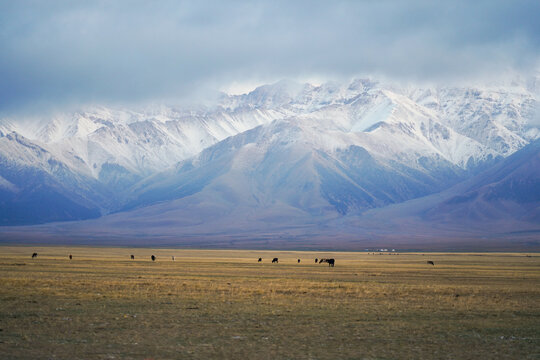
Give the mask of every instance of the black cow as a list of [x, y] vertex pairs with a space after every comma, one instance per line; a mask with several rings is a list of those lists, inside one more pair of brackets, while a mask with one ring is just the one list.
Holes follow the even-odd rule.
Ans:
[[156, 257], [153, 255], [151, 255], [151, 260], [154, 261], [156, 260]]
[[131, 260], [134, 260], [135, 258], [135, 256], [134, 255], [130, 255]]
[[329, 268], [330, 266], [333, 267], [334, 267], [335, 263], [335, 259], [333, 258], [329, 259], [328, 259], [325, 261], [329, 264]]
[[321, 259], [321, 261], [319, 263], [325, 262], [328, 263], [329, 267], [334, 267], [335, 261], [335, 259], [331, 258], [327, 259]]
[[316, 257], [315, 259], [315, 263], [318, 263], [318, 259]]
[[37, 257], [38, 255], [38, 253], [34, 252], [32, 255], [32, 259]]
[[320, 260], [319, 258], [319, 264], [324, 263], [322, 262], [326, 262], [326, 259], [325, 258], [321, 258]]
[[278, 263], [278, 258], [273, 258], [272, 263]]
[[299, 263], [302, 261], [299, 259], [296, 261]]
[[258, 262], [262, 262], [262, 258], [258, 258]]
[[71, 254], [69, 256], [70, 261], [71, 259], [72, 261], [72, 257], [73, 258]]
[[433, 265], [434, 267], [434, 262], [432, 261], [427, 261], [427, 264]]

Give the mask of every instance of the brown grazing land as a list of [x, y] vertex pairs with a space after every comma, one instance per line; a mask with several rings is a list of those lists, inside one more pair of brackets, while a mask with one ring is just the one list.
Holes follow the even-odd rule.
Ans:
[[[374, 255], [363, 253], [183, 250], [171, 249], [64, 247], [16, 247], [0, 246], [0, 358], [9, 359], [540, 359], [540, 254], [495, 253], [489, 254], [424, 254]], [[335, 258], [335, 267], [315, 263], [314, 258]], [[279, 257], [279, 264], [270, 264], [273, 257]], [[153, 253], [157, 258], [154, 263], [150, 258]]]

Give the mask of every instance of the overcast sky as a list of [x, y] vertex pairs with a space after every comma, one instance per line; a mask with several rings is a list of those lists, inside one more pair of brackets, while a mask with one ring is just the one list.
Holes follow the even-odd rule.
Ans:
[[0, 0], [0, 110], [15, 110], [42, 104], [134, 102], [187, 97], [210, 88], [239, 90], [251, 84], [275, 81], [283, 78], [324, 80], [340, 79], [369, 74], [402, 81], [453, 82], [463, 80], [483, 81], [511, 71], [527, 75], [537, 70], [540, 63], [540, 1], [499, 0], [475, 1], [334, 1], [201, 1], [23, 1]]

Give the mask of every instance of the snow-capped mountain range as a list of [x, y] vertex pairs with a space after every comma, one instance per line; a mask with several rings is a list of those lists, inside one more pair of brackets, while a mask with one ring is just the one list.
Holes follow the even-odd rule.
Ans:
[[531, 81], [502, 86], [476, 87], [406, 87], [358, 78], [348, 83], [328, 83], [317, 86], [284, 81], [260, 87], [247, 94], [234, 96], [223, 94], [213, 105], [182, 107], [160, 105], [137, 109], [90, 107], [83, 110], [38, 118], [4, 118], [0, 120], [0, 225], [15, 225], [102, 217], [102, 221], [121, 216], [127, 224], [130, 215], [162, 218], [164, 226], [192, 226], [210, 217], [227, 219], [222, 225], [225, 233], [232, 215], [241, 223], [248, 221], [268, 230], [281, 223], [295, 229], [311, 223], [333, 223], [376, 209], [441, 192], [486, 170], [540, 138], [538, 90]]

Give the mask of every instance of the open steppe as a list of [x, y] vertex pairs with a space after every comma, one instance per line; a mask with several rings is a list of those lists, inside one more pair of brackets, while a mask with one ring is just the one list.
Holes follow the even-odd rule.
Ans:
[[[380, 359], [540, 359], [540, 253], [403, 253], [389, 255], [343, 252], [149, 249], [145, 248], [0, 246], [0, 359]], [[335, 268], [315, 263], [314, 258], [336, 258]], [[279, 264], [270, 264], [273, 257], [279, 257]], [[156, 263], [149, 260], [152, 254], [157, 257]], [[37, 258], [31, 259], [32, 252], [38, 252]], [[436, 265], [427, 265], [429, 259]]]

